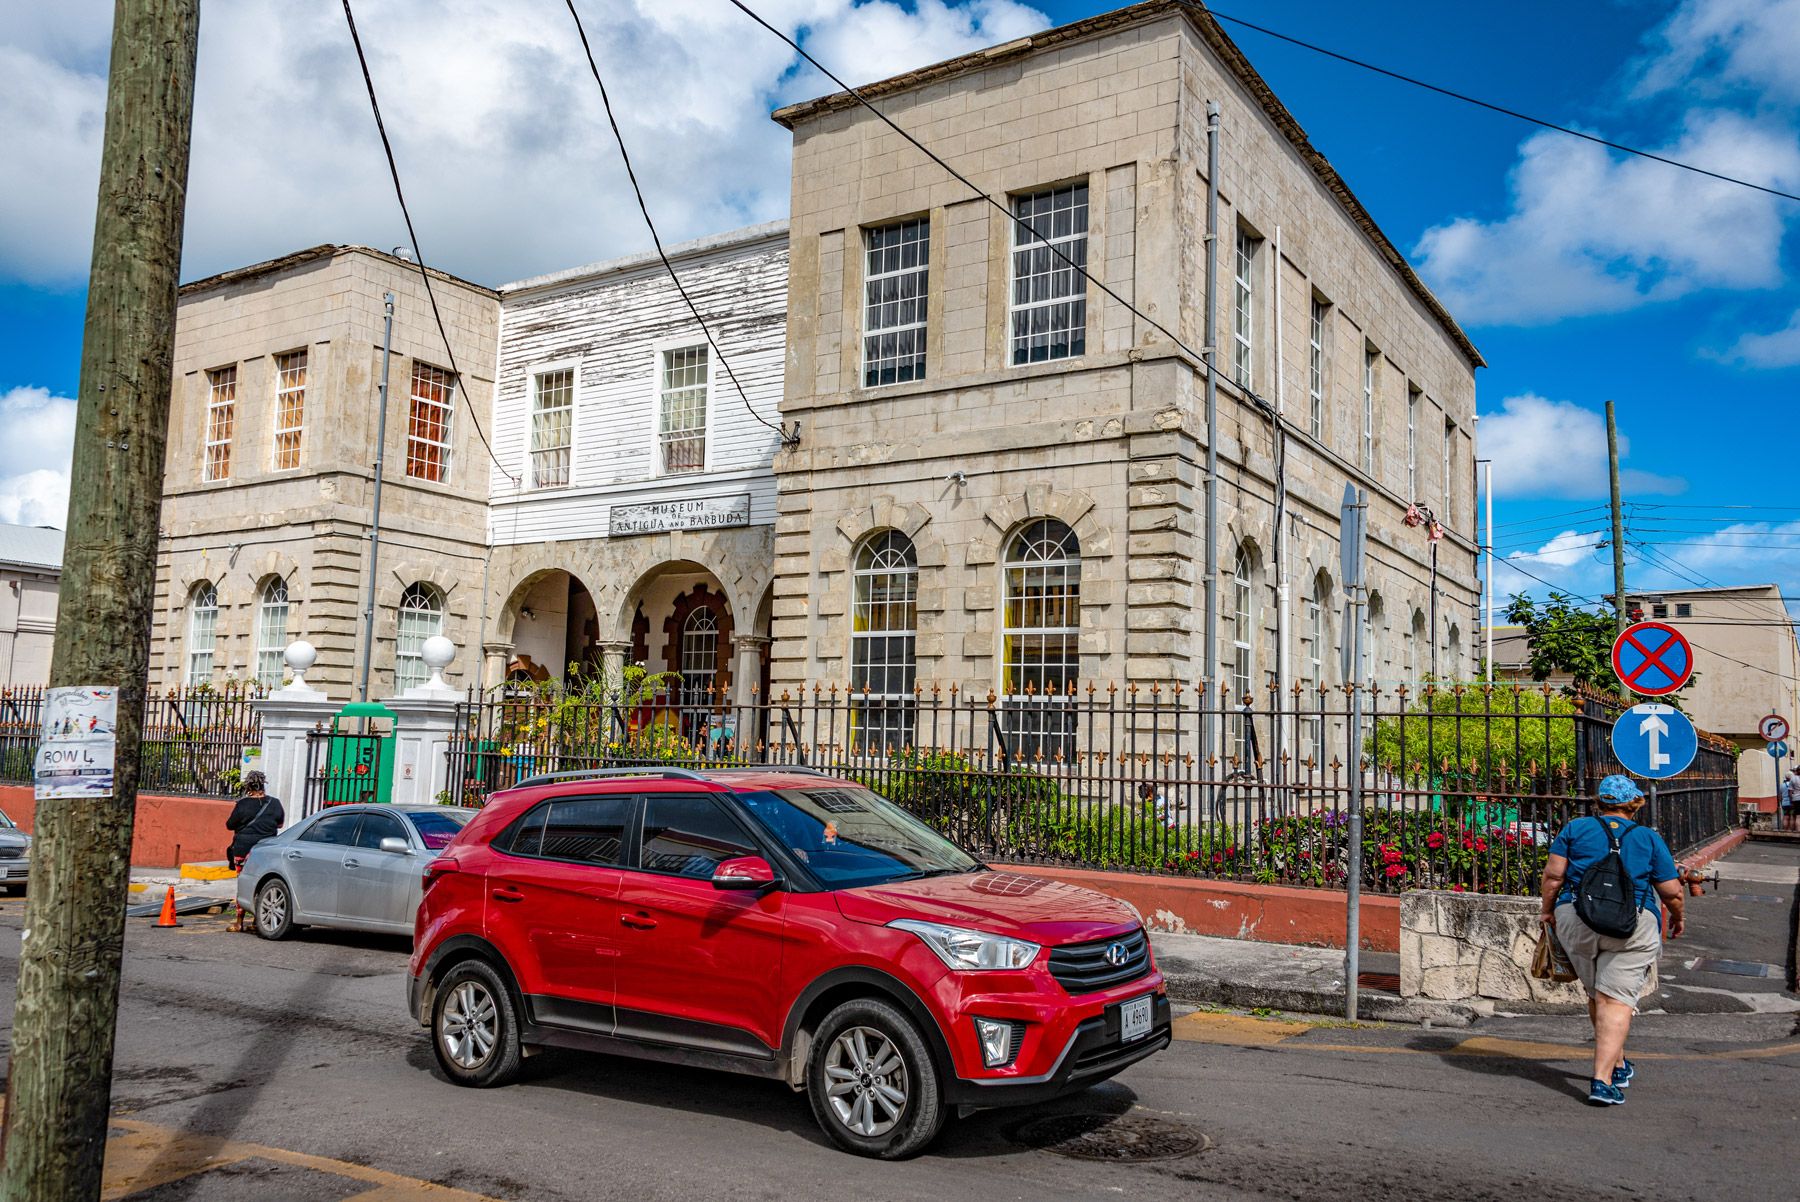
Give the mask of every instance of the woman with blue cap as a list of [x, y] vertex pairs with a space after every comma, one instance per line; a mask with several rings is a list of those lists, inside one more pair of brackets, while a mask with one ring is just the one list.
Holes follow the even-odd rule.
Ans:
[[[1570, 821], [1552, 841], [1542, 880], [1542, 918], [1564, 948], [1586, 990], [1595, 1039], [1595, 1060], [1588, 1101], [1595, 1105], [1620, 1105], [1636, 1071], [1624, 1052], [1629, 1027], [1650, 970], [1660, 956], [1664, 928], [1659, 900], [1668, 908], [1667, 936], [1676, 939], [1684, 930], [1684, 896], [1670, 850], [1660, 834], [1633, 821], [1645, 796], [1628, 776], [1616, 774], [1604, 778], [1597, 792], [1595, 814]], [[1584, 875], [1616, 849], [1636, 900], [1636, 926], [1627, 936], [1596, 932], [1578, 914], [1575, 899]]]

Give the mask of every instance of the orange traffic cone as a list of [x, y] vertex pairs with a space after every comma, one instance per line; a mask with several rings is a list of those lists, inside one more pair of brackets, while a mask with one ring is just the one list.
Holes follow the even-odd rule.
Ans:
[[176, 905], [175, 891], [172, 885], [168, 887], [161, 913], [157, 921], [154, 925], [158, 928], [173, 928], [181, 926], [176, 917]]

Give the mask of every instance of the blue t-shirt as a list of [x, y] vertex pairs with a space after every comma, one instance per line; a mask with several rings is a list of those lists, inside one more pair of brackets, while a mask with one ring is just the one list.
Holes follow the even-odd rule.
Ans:
[[1554, 837], [1548, 853], [1568, 858], [1568, 870], [1557, 903], [1572, 902], [1577, 887], [1586, 871], [1606, 856], [1610, 844], [1600, 823], [1609, 826], [1620, 843], [1620, 853], [1625, 869], [1637, 886], [1639, 904], [1660, 916], [1661, 911], [1654, 884], [1678, 879], [1678, 873], [1668, 846], [1657, 832], [1617, 816], [1588, 816], [1571, 821]]

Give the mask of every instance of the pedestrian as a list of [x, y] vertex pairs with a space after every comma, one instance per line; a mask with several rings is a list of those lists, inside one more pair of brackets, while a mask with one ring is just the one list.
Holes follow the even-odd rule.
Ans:
[[[227, 864], [234, 871], [240, 871], [245, 858], [257, 843], [276, 834], [285, 821], [285, 814], [280, 800], [266, 793], [266, 778], [262, 771], [252, 771], [243, 776], [242, 793], [226, 823], [228, 830], [234, 832], [227, 854]], [[242, 930], [243, 911], [239, 907], [231, 929]]]
[[1152, 808], [1159, 823], [1168, 831], [1174, 831], [1179, 824], [1178, 818], [1173, 812], [1165, 794], [1155, 783], [1147, 781], [1139, 785], [1139, 798], [1142, 803]]
[[[1670, 850], [1660, 834], [1634, 821], [1644, 801], [1643, 792], [1625, 775], [1606, 776], [1597, 792], [1594, 814], [1572, 820], [1552, 840], [1542, 879], [1542, 921], [1554, 930], [1586, 990], [1596, 1047], [1588, 1102], [1595, 1105], [1620, 1105], [1635, 1074], [1635, 1066], [1624, 1054], [1629, 1027], [1650, 970], [1659, 958], [1664, 930], [1660, 901], [1668, 910], [1667, 937], [1678, 938], [1684, 931], [1684, 895]], [[1594, 931], [1577, 912], [1576, 897], [1585, 873], [1597, 869], [1596, 881], [1610, 871], [1603, 864], [1616, 849], [1636, 913], [1636, 926], [1627, 937]]]
[[1788, 776], [1783, 780], [1778, 793], [1778, 828], [1790, 831], [1796, 829], [1796, 814], [1800, 807], [1800, 765], [1790, 768]]

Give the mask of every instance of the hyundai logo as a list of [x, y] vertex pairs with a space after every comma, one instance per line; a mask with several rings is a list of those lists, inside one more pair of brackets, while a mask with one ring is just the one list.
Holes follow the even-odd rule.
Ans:
[[1105, 958], [1110, 965], [1116, 968], [1121, 968], [1127, 965], [1130, 958], [1130, 952], [1124, 944], [1115, 942], [1109, 945], [1105, 953]]

